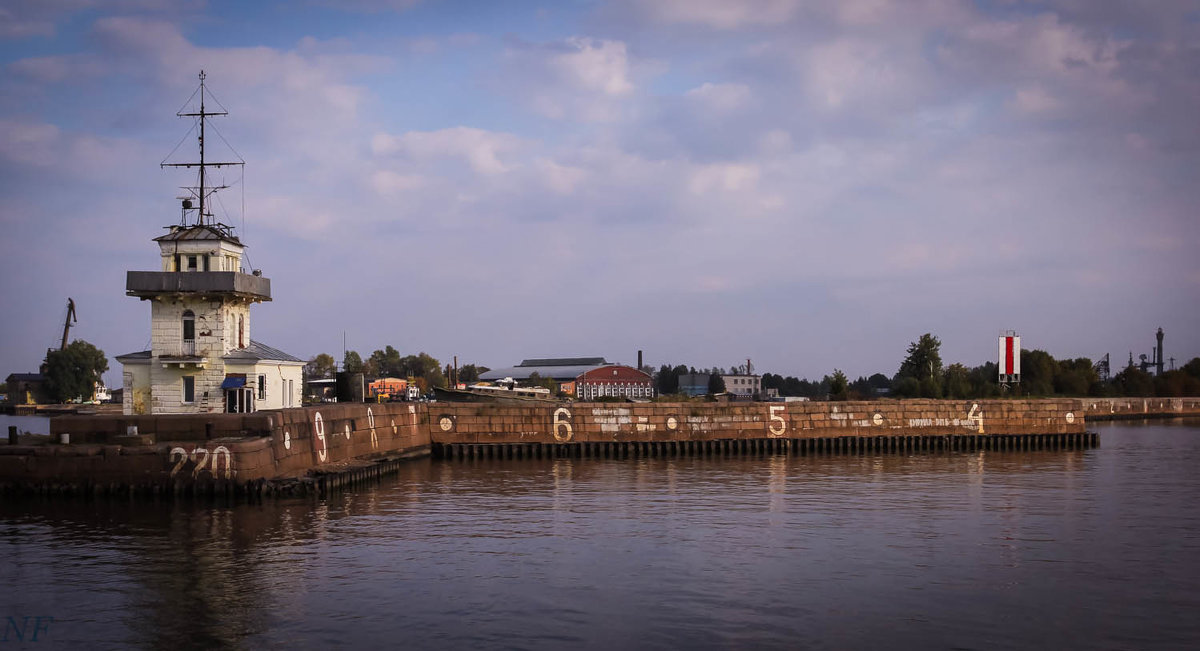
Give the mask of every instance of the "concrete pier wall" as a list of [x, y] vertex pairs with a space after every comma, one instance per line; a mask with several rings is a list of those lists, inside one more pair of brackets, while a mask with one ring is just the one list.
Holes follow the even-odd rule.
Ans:
[[1078, 400], [1011, 400], [981, 401], [890, 400], [868, 402], [716, 403], [432, 403], [334, 404], [254, 413], [156, 416], [72, 416], [51, 420], [52, 439], [67, 434], [70, 445], [0, 446], [0, 489], [21, 491], [119, 493], [123, 492], [260, 493], [290, 487], [319, 492], [347, 485], [356, 478], [375, 478], [402, 458], [430, 454], [433, 449], [452, 451], [516, 445], [537, 447], [537, 456], [554, 456], [621, 443], [643, 444], [646, 449], [696, 453], [716, 449], [736, 451], [896, 451], [1002, 449], [1045, 441], [1086, 441], [1083, 406]]
[[896, 401], [763, 403], [566, 403], [546, 405], [512, 405], [464, 403], [438, 403], [429, 405], [430, 439], [436, 444], [471, 443], [561, 443], [576, 442], [855, 437], [914, 435], [935, 436], [969, 434], [1063, 434], [1084, 432], [1082, 405], [1078, 400], [1006, 400], [976, 401], [902, 400]]
[[1200, 398], [1088, 398], [1081, 399], [1087, 420], [1121, 420], [1125, 419], [1200, 416]]

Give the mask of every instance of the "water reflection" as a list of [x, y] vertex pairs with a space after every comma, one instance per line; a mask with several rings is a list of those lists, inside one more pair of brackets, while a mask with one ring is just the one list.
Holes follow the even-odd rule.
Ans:
[[1099, 450], [860, 456], [416, 461], [380, 484], [323, 499], [272, 500], [256, 504], [90, 500], [7, 500], [0, 505], [0, 585], [21, 587], [0, 597], [0, 614], [54, 614], [54, 642], [102, 647], [394, 646], [441, 647], [861, 647], [960, 647], [1131, 646], [1197, 639], [1197, 624], [1170, 615], [1200, 608], [1196, 554], [1200, 549], [1200, 519], [1193, 505], [1200, 492], [1195, 466], [1200, 460], [1200, 428], [1158, 424], [1105, 426]]

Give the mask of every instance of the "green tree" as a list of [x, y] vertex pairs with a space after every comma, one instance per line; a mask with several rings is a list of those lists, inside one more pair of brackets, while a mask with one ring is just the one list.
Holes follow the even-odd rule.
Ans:
[[1148, 397], [1154, 395], [1154, 382], [1151, 376], [1136, 366], [1130, 365], [1114, 377], [1113, 382], [1119, 396]]
[[724, 393], [726, 389], [725, 383], [721, 374], [719, 373], [709, 373], [708, 394], [713, 395]]
[[540, 387], [547, 388], [552, 395], [556, 395], [560, 392], [558, 384], [553, 378], [539, 376], [541, 375], [534, 371], [524, 383], [528, 387]]
[[971, 386], [969, 397], [974, 398], [985, 398], [998, 396], [1000, 392], [998, 380], [999, 366], [994, 362], [988, 362], [984, 364], [973, 368], [968, 372]]
[[[907, 350], [907, 355], [893, 381], [895, 391], [899, 396], [897, 382], [904, 378], [912, 378], [916, 380], [920, 397], [939, 398], [942, 394], [942, 380], [943, 370], [940, 355], [940, 339], [926, 332], [916, 342], [912, 342]], [[912, 385], [906, 382], [906, 388]]]
[[1193, 377], [1200, 379], [1200, 356], [1192, 359], [1181, 367], [1181, 370]]
[[343, 372], [354, 373], [362, 373], [366, 370], [365, 365], [360, 355], [356, 351], [350, 350], [345, 353], [342, 365]]
[[1087, 358], [1078, 358], [1071, 360], [1059, 360], [1053, 383], [1055, 394], [1069, 396], [1085, 396], [1092, 392], [1094, 387], [1099, 381], [1099, 377], [1091, 360]]
[[899, 374], [893, 382], [891, 392], [894, 397], [901, 398], [915, 398], [920, 396], [921, 390], [920, 382], [917, 378], [909, 376], [899, 376]]
[[655, 376], [655, 387], [659, 395], [669, 395], [679, 393], [678, 376], [674, 371], [672, 367], [667, 364], [662, 364]]
[[1179, 369], [1164, 372], [1162, 376], [1154, 378], [1155, 395], [1163, 397], [1186, 397], [1200, 395], [1200, 378], [1194, 377], [1183, 370]]
[[416, 355], [408, 355], [399, 360], [399, 374], [424, 381], [423, 391], [431, 387], [446, 387], [446, 380], [440, 362], [423, 351]]
[[306, 376], [311, 379], [328, 378], [332, 378], [336, 370], [336, 362], [330, 354], [321, 353], [312, 358], [307, 364], [305, 368]]
[[945, 395], [948, 398], [959, 399], [964, 399], [972, 397], [973, 389], [969, 370], [961, 363], [950, 364], [945, 371]]
[[831, 400], [846, 400], [848, 396], [848, 381], [846, 376], [843, 371], [836, 368], [831, 376], [826, 376], [829, 382], [830, 389], [829, 394]]
[[62, 349], [49, 351], [42, 365], [41, 372], [44, 378], [42, 390], [46, 397], [55, 402], [62, 403], [74, 400], [89, 400], [94, 396], [96, 384], [101, 382], [103, 373], [109, 369], [105, 353], [85, 340], [77, 339]]
[[373, 352], [369, 359], [368, 364], [374, 368], [376, 374], [382, 377], [395, 377], [404, 375], [404, 370], [402, 366], [402, 359], [398, 351], [389, 344], [382, 350], [377, 350]]
[[1043, 350], [1029, 350], [1021, 349], [1020, 354], [1021, 375], [1020, 390], [1023, 395], [1040, 396], [1048, 396], [1054, 393], [1054, 378], [1059, 365], [1053, 357]]
[[467, 364], [459, 368], [458, 376], [459, 381], [468, 384], [479, 382], [479, 376], [483, 373], [490, 371], [488, 367], [471, 364]]

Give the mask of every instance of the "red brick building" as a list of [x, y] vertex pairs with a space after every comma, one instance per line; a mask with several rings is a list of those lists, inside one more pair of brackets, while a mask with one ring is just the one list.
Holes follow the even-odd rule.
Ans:
[[654, 397], [653, 380], [650, 375], [631, 367], [620, 365], [607, 365], [586, 371], [576, 378], [576, 395], [579, 400], [592, 400], [605, 396], [623, 397], [634, 399], [649, 399]]

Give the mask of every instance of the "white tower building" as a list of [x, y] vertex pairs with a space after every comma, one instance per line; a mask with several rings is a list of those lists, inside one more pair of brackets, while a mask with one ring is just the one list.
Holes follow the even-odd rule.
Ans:
[[300, 405], [303, 361], [252, 339], [250, 305], [271, 300], [270, 281], [257, 271], [246, 273], [242, 270], [244, 247], [231, 228], [214, 220], [207, 209], [209, 196], [221, 187], [205, 186], [206, 168], [243, 164], [239, 162], [206, 162], [203, 154], [206, 117], [226, 113], [205, 111], [204, 72], [200, 72], [200, 112], [178, 114], [198, 118], [200, 162], [163, 165], [199, 168], [199, 185], [190, 189], [199, 204], [195, 209], [190, 199], [184, 200], [181, 224], [169, 226], [169, 233], [154, 239], [160, 248], [160, 271], [130, 271], [127, 275], [126, 293], [151, 303], [151, 349], [116, 357], [123, 365], [123, 405], [125, 414], [243, 412]]

